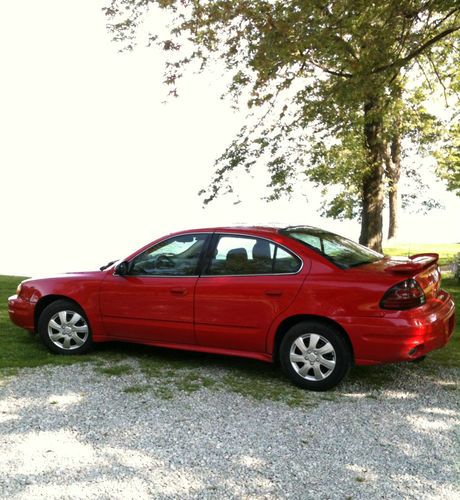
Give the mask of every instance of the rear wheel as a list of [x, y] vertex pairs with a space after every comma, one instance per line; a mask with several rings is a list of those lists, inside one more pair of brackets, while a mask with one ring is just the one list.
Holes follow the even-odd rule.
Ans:
[[38, 324], [38, 331], [44, 343], [51, 352], [67, 355], [76, 354], [82, 354], [88, 351], [92, 346], [92, 337], [88, 321], [83, 311], [79, 306], [72, 302], [67, 300], [59, 300], [52, 303], [45, 308], [40, 316]]
[[352, 358], [348, 344], [339, 332], [334, 328], [326, 324], [316, 321], [303, 321], [290, 328], [282, 340], [280, 348], [280, 362], [283, 370], [291, 379], [297, 385], [310, 390], [321, 391], [333, 388], [346, 376], [351, 366]]

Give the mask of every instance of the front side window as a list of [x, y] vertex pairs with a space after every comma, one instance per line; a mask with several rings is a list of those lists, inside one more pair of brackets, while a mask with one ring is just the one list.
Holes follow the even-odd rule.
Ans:
[[140, 254], [132, 261], [129, 274], [134, 275], [169, 276], [188, 276], [197, 275], [197, 268], [200, 255], [207, 237], [207, 234], [196, 234], [194, 235], [185, 235], [172, 237], [157, 244]]
[[208, 270], [207, 274], [212, 275], [253, 275], [262, 274], [295, 273], [300, 269], [301, 263], [299, 259], [274, 243], [261, 238], [233, 236], [221, 236], [219, 240]]
[[290, 237], [302, 243], [306, 246], [315, 250], [339, 267], [345, 269], [377, 261], [383, 258], [381, 254], [341, 236], [316, 228], [305, 226], [291, 227], [281, 230], [280, 233]]

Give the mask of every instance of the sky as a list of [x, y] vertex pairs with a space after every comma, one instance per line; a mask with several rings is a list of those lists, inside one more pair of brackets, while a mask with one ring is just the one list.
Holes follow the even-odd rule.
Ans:
[[[220, 74], [189, 75], [182, 81], [180, 98], [165, 101], [167, 90], [162, 83], [162, 56], [157, 50], [142, 47], [130, 53], [119, 53], [106, 31], [101, 0], [22, 0], [18, 2], [0, 2], [0, 72], [0, 211], [1, 215], [0, 274], [35, 275], [69, 271], [95, 269], [110, 260], [124, 257], [142, 245], [172, 231], [214, 225], [269, 223], [318, 225], [357, 240], [360, 224], [351, 221], [341, 222], [321, 218], [318, 213], [319, 191], [307, 186], [303, 194], [269, 203], [261, 199], [265, 193], [265, 179], [240, 177], [236, 187], [239, 203], [233, 198], [224, 198], [203, 208], [198, 191], [209, 184], [214, 160], [220, 155], [243, 123], [244, 115], [231, 109], [230, 102], [220, 99], [223, 89]], [[399, 240], [407, 242], [460, 242], [460, 199], [438, 185], [432, 189], [446, 206], [427, 215], [402, 214]]]

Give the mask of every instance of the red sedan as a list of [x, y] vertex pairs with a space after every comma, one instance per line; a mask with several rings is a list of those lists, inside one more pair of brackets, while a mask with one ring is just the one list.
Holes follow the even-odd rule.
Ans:
[[248, 357], [270, 362], [278, 360], [286, 374], [298, 385], [313, 390], [329, 389], [340, 382], [353, 364], [367, 365], [420, 359], [433, 350], [443, 347], [450, 339], [455, 326], [454, 304], [450, 295], [441, 289], [437, 254], [421, 254], [408, 257], [389, 258], [335, 234], [308, 225], [280, 229], [268, 227], [228, 227], [201, 229], [171, 234], [147, 245], [121, 261], [114, 262], [96, 272], [73, 273], [41, 279], [24, 280], [8, 302], [9, 316], [14, 323], [32, 332], [37, 332], [51, 351], [62, 354], [79, 354], [88, 351], [94, 343], [116, 340], [173, 348]]

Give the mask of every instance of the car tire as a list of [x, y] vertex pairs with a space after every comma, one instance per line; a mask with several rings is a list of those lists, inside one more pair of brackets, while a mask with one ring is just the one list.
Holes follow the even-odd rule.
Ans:
[[90, 350], [93, 344], [89, 323], [83, 310], [76, 303], [66, 300], [57, 300], [46, 307], [40, 315], [38, 323], [38, 331], [42, 340], [51, 352], [64, 355], [73, 355], [86, 353]]
[[319, 321], [304, 321], [296, 324], [289, 329], [283, 338], [280, 347], [279, 356], [282, 369], [293, 382], [300, 387], [315, 391], [324, 391], [335, 387], [348, 373], [352, 364], [352, 355], [348, 344], [341, 333], [334, 327]]

